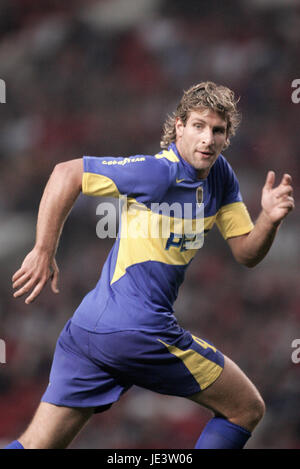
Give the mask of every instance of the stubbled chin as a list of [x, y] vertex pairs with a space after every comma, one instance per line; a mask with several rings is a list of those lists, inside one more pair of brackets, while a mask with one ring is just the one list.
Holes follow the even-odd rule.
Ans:
[[205, 179], [208, 175], [211, 169], [215, 162], [215, 160], [208, 160], [206, 161], [198, 161], [198, 165], [196, 162], [194, 165], [194, 167], [197, 171], [200, 179]]
[[212, 167], [212, 161], [209, 157], [209, 159], [201, 159], [200, 161], [198, 160], [195, 161], [195, 165], [197, 168], [198, 169], [205, 169], [210, 167], [211, 165]]

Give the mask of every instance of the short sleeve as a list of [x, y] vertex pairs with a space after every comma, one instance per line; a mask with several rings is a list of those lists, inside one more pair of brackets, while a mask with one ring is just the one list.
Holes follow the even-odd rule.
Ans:
[[138, 155], [129, 157], [106, 157], [84, 156], [83, 161], [84, 172], [82, 182], [82, 190], [83, 194], [92, 196], [115, 197], [119, 197], [123, 194], [133, 198], [143, 203], [160, 200], [167, 190], [170, 183], [170, 174], [169, 167], [166, 161], [156, 159], [150, 155]]

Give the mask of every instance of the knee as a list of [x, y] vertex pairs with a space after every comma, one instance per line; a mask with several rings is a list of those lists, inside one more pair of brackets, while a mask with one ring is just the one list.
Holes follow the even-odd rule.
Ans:
[[261, 396], [257, 396], [253, 401], [251, 404], [250, 411], [250, 422], [254, 429], [257, 425], [262, 419], [265, 413], [265, 404]]
[[250, 431], [253, 431], [254, 429], [262, 419], [265, 413], [265, 404], [261, 396], [255, 396], [246, 403], [237, 418], [241, 422], [238, 424], [244, 427]]

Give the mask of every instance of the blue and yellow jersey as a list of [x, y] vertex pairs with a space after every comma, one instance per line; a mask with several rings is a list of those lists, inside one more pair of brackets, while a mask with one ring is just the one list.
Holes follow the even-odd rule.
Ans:
[[171, 328], [177, 323], [172, 307], [188, 266], [203, 244], [203, 237], [216, 224], [225, 239], [245, 234], [252, 230], [253, 225], [240, 193], [238, 181], [230, 165], [222, 155], [219, 156], [206, 179], [199, 180], [195, 169], [180, 156], [175, 144], [171, 144], [169, 148], [155, 155], [136, 155], [128, 158], [100, 157], [84, 156], [84, 171], [82, 183], [82, 192], [87, 195], [122, 198], [122, 208], [118, 236], [103, 267], [101, 276], [95, 288], [86, 295], [74, 314], [72, 322], [89, 331], [108, 332], [127, 330], [159, 331]]

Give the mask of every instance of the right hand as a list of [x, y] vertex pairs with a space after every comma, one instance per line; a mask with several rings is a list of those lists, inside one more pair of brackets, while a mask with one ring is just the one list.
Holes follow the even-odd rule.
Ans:
[[59, 293], [58, 284], [59, 270], [55, 258], [49, 259], [49, 255], [35, 248], [25, 257], [20, 269], [16, 271], [12, 278], [13, 288], [16, 290], [13, 296], [16, 298], [20, 297], [29, 292], [32, 292], [25, 298], [25, 304], [31, 304], [41, 292], [47, 282], [51, 277], [51, 288], [54, 293]]
[[271, 223], [278, 226], [281, 222], [295, 206], [293, 195], [292, 179], [289, 174], [284, 174], [280, 183], [278, 186], [274, 187], [275, 181], [275, 175], [274, 171], [269, 171], [266, 180], [262, 193], [262, 200], [261, 198], [262, 208], [264, 213]]

